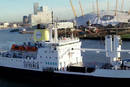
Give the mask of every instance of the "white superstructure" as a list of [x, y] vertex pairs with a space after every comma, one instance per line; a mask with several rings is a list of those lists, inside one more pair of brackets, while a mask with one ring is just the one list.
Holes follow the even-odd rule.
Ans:
[[[22, 69], [31, 70], [40, 71], [44, 71], [55, 70], [53, 71], [59, 70], [61, 71], [66, 70], [67, 67], [74, 64], [80, 64], [82, 63], [82, 59], [81, 52], [80, 50], [73, 50], [76, 49], [80, 49], [81, 47], [81, 43], [79, 39], [75, 38], [63, 38], [59, 39], [58, 36], [57, 32], [57, 28], [55, 27], [56, 28], [46, 29], [43, 30], [39, 29], [35, 30], [34, 39], [35, 42], [24, 43], [21, 45], [19, 45], [13, 44], [10, 50], [8, 51], [1, 51], [0, 54], [0, 66], [13, 68]], [[54, 37], [51, 36], [53, 36], [52, 32], [54, 31], [55, 32], [54, 35], [55, 33]]]

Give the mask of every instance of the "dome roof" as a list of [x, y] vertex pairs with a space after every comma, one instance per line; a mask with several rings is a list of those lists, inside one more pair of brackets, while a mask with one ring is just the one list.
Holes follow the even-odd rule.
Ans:
[[86, 16], [81, 16], [76, 19], [78, 26], [82, 25], [86, 25], [87, 20], [88, 21], [91, 21], [91, 24], [99, 24], [105, 26], [109, 25], [110, 24], [114, 26], [115, 25], [116, 25], [121, 22], [128, 22], [129, 18], [130, 20], [130, 15], [128, 15], [128, 12], [117, 12], [117, 14], [115, 17], [115, 11], [100, 11], [100, 17], [97, 17], [97, 14], [95, 12], [84, 15]]

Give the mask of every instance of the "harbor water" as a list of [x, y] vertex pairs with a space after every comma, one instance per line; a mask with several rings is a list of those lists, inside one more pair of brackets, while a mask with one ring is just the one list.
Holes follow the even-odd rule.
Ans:
[[[14, 33], [8, 32], [11, 30], [0, 30], [0, 49], [3, 49], [8, 50], [11, 46], [11, 44], [16, 43], [20, 43], [18, 44], [25, 42], [32, 41], [33, 39], [33, 35], [29, 34], [20, 34], [17, 32], [12, 32]], [[95, 52], [82, 52], [83, 60], [83, 62], [85, 66], [89, 66], [102, 63], [106, 63], [109, 62], [109, 58], [106, 58], [106, 54], [105, 53]], [[82, 42], [82, 48], [90, 48], [103, 49], [105, 48], [105, 44], [103, 40], [81, 40]], [[3, 78], [0, 78], [0, 87], [19, 87], [17, 86], [22, 87], [28, 87], [30, 86], [29, 84], [15, 83], [17, 82], [7, 80]], [[130, 41], [123, 41], [122, 45], [122, 49], [130, 49]], [[121, 57], [122, 59], [126, 59], [130, 58], [130, 53], [121, 53]]]

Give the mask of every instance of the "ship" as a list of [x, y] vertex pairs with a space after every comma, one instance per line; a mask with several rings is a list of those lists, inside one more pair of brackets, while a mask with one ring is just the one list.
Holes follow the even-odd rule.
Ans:
[[[105, 40], [105, 49], [95, 49], [81, 48], [81, 42], [77, 37], [73, 37], [73, 35], [70, 37], [63, 37], [59, 38], [58, 35], [58, 29], [54, 23], [52, 26], [47, 29], [36, 29], [34, 32], [34, 37], [33, 35], [34, 40], [31, 42], [20, 44], [12, 44], [11, 48], [7, 51], [3, 50], [0, 51], [0, 70], [1, 76], [5, 77], [9, 76], [14, 77], [10, 79], [12, 79], [16, 76], [18, 78], [26, 77], [37, 78], [45, 79], [45, 81], [57, 82], [57, 84], [60, 84], [60, 82], [74, 82], [74, 84], [82, 82], [86, 83], [87, 82], [92, 82], [95, 80], [99, 82], [101, 81], [104, 82], [112, 82], [117, 81], [126, 80], [130, 79], [130, 59], [124, 60], [121, 59], [120, 54], [121, 52], [125, 52], [129, 53], [130, 51], [130, 50], [125, 50], [121, 49], [122, 40], [121, 39], [119, 35], [106, 35]], [[96, 66], [94, 67], [84, 66], [83, 62], [83, 58], [81, 54], [83, 52], [88, 52], [86, 51], [102, 52], [106, 53], [107, 58], [110, 58], [110, 63], [104, 64], [100, 67]]]

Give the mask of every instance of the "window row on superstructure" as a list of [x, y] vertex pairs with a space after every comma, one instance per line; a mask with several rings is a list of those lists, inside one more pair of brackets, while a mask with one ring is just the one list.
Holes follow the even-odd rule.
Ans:
[[49, 65], [53, 65], [57, 66], [57, 63], [55, 62], [47, 62], [44, 64]]

